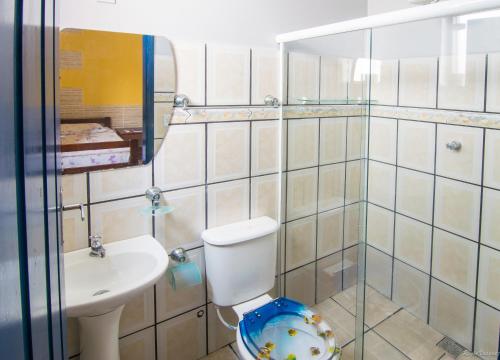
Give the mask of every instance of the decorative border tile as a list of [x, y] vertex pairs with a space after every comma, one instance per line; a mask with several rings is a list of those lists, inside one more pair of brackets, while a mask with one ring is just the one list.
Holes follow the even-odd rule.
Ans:
[[500, 129], [500, 114], [491, 113], [455, 111], [449, 110], [399, 107], [372, 105], [370, 115], [372, 116], [394, 118], [440, 123], [447, 124], [462, 125]]
[[[206, 122], [240, 121], [261, 120], [270, 120], [279, 118], [279, 108], [265, 107], [192, 107], [184, 109], [180, 108], [175, 108], [171, 124], [178, 124]], [[358, 105], [300, 105], [296, 106], [285, 106], [283, 110], [283, 117], [292, 119], [297, 118], [339, 117], [354, 116], [361, 116], [366, 114], [365, 107]]]

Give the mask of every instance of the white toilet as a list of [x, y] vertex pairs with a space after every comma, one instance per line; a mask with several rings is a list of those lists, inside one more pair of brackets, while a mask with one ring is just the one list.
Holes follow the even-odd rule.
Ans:
[[243, 359], [266, 359], [293, 360], [316, 359], [320, 360], [340, 358], [340, 350], [337, 346], [332, 330], [322, 319], [305, 305], [283, 297], [274, 300], [266, 293], [274, 287], [276, 271], [277, 235], [279, 224], [267, 216], [205, 230], [202, 234], [205, 248], [206, 270], [207, 280], [214, 305], [221, 307], [232, 306], [240, 319], [236, 329], [238, 349]]

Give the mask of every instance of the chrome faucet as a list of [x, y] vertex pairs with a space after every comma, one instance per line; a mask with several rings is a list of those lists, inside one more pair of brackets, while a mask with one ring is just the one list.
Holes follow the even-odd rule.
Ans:
[[105, 257], [106, 251], [102, 244], [102, 237], [99, 235], [93, 235], [89, 237], [90, 241], [90, 246], [91, 250], [89, 254], [90, 256], [95, 257], [101, 257], [101, 258]]

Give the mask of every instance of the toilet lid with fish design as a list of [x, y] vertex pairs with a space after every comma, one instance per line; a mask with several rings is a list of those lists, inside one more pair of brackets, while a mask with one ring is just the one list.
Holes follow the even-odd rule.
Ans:
[[316, 314], [305, 305], [282, 296], [270, 302], [245, 314], [239, 324], [241, 338], [247, 349], [255, 359], [298, 360], [322, 360], [333, 359], [340, 353], [340, 349], [336, 346], [334, 334], [329, 326], [322, 320], [320, 315]]

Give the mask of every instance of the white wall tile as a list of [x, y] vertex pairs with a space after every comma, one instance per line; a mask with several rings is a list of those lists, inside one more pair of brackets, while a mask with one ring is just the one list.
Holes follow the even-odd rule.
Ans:
[[323, 257], [333, 253], [342, 249], [343, 235], [344, 209], [340, 208], [318, 214], [317, 244], [317, 257]]
[[254, 218], [262, 216], [268, 216], [278, 221], [279, 193], [279, 175], [268, 175], [264, 176], [260, 176], [251, 178], [251, 217]]
[[345, 175], [345, 164], [343, 163], [321, 166], [319, 167], [319, 181], [318, 204], [318, 211], [324, 211], [339, 207], [344, 205]]
[[469, 54], [465, 55], [441, 56], [439, 62], [439, 86], [438, 107], [445, 109], [480, 111], [484, 110], [485, 83], [486, 69], [486, 58], [485, 54]]
[[314, 305], [315, 301], [315, 265], [314, 263], [289, 272], [285, 276], [285, 296], [300, 302], [308, 306]]
[[252, 48], [252, 60], [251, 64], [252, 70], [252, 85], [251, 90], [252, 99], [251, 103], [254, 105], [259, 104], [264, 104], [264, 96], [271, 95], [279, 99], [279, 74], [280, 70], [279, 51], [275, 48]]
[[[447, 125], [437, 125], [437, 132], [436, 174], [479, 184], [481, 183], [481, 179], [483, 148], [483, 130], [479, 128]], [[447, 148], [446, 145], [454, 141], [458, 142], [462, 145], [458, 151], [454, 151]]]
[[476, 330], [475, 337], [475, 350], [484, 353], [494, 353], [498, 352], [498, 336], [500, 325], [500, 311], [479, 302], [478, 301], [476, 311], [476, 322], [475, 326]]
[[398, 75], [399, 68], [398, 60], [391, 59], [387, 60], [380, 60], [372, 59], [372, 69], [374, 70], [378, 68], [379, 72], [371, 75], [371, 94], [372, 100], [376, 101], [377, 104], [390, 105], [397, 105], [398, 87]]
[[165, 204], [173, 207], [174, 211], [167, 215], [155, 218], [155, 237], [165, 248], [168, 252], [179, 246], [187, 249], [202, 245], [201, 233], [205, 228], [205, 186], [190, 188], [168, 192], [162, 194], [162, 200]]
[[205, 105], [205, 43], [174, 42], [173, 46], [175, 55], [177, 75], [177, 88], [176, 93], [188, 96], [191, 105]]
[[398, 214], [396, 215], [395, 234], [395, 257], [429, 274], [430, 272], [432, 241], [432, 230], [431, 226], [406, 217]]
[[371, 247], [367, 247], [366, 254], [366, 283], [387, 297], [391, 297], [392, 271], [392, 257]]
[[208, 229], [209, 228], [223, 225], [249, 219], [249, 189], [250, 191], [249, 179], [242, 179], [244, 180], [239, 180], [209, 185], [207, 188]]
[[82, 173], [80, 174], [68, 174], [61, 176], [62, 197], [63, 205], [87, 203], [87, 173]]
[[143, 196], [141, 197], [102, 203], [91, 206], [91, 235], [101, 235], [104, 244], [116, 241], [124, 240], [130, 238], [148, 234], [152, 234], [152, 216], [144, 215], [141, 211], [146, 207], [151, 206], [151, 202]]
[[207, 49], [207, 105], [245, 105], [250, 103], [250, 49], [245, 47], [224, 45], [216, 45], [208, 44]]
[[398, 168], [397, 187], [396, 210], [401, 213], [406, 215], [428, 223], [432, 223], [434, 190], [434, 176], [424, 173], [410, 170], [402, 168]]
[[374, 205], [368, 204], [367, 236], [367, 243], [380, 250], [388, 254], [393, 254], [394, 223], [394, 213]]
[[147, 360], [155, 360], [155, 332], [153, 326], [133, 334], [120, 339], [119, 341], [120, 353], [120, 360], [136, 360], [140, 359]]
[[251, 170], [252, 176], [272, 173], [278, 171], [278, 166], [280, 150], [278, 140], [280, 126], [278, 121], [274, 120], [269, 121], [257, 121], [252, 123], [251, 128], [251, 140], [252, 144], [251, 155]]
[[475, 295], [478, 247], [477, 243], [467, 240], [441, 230], [435, 229], [434, 233], [433, 248], [432, 275], [440, 280], [473, 296]]
[[343, 275], [343, 290], [347, 289], [351, 287], [357, 283], [357, 264], [358, 246], [354, 246], [350, 248], [343, 251], [344, 260], [343, 261], [343, 266], [344, 270]]
[[430, 324], [433, 328], [469, 349], [472, 347], [472, 337], [474, 310], [474, 299], [433, 278], [431, 288], [430, 315]]
[[217, 123], [208, 125], [207, 143], [207, 182], [217, 182], [241, 178], [249, 176], [250, 146], [250, 126], [248, 122], [235, 122], [231, 123]]
[[367, 119], [363, 117], [349, 117], [347, 121], [347, 160], [359, 159], [363, 157], [365, 153], [365, 136], [366, 130], [365, 128]]
[[478, 276], [478, 299], [488, 304], [497, 308], [500, 308], [500, 288], [498, 284], [498, 280], [500, 277], [500, 251], [483, 246], [481, 246], [480, 251], [479, 278]]
[[346, 142], [347, 118], [340, 117], [338, 118], [324, 118], [320, 119], [320, 165], [338, 162], [345, 161], [346, 157]]
[[317, 177], [318, 173], [317, 168], [311, 168], [307, 169], [289, 172], [287, 175], [287, 221], [314, 214], [317, 209]]
[[318, 103], [319, 97], [319, 84], [320, 62], [320, 56], [293, 52], [290, 52], [288, 58], [289, 62], [288, 67], [288, 104], [302, 104], [305, 99], [313, 102], [311, 103]]
[[315, 260], [316, 242], [316, 216], [309, 217], [290, 222], [286, 224], [286, 260], [285, 258], [286, 265], [285, 270], [289, 271], [311, 262]]
[[417, 317], [426, 322], [427, 320], [428, 307], [429, 285], [430, 277], [427, 275], [401, 262], [396, 260], [394, 264], [393, 287], [393, 301]]
[[435, 203], [434, 224], [441, 228], [476, 241], [478, 240], [479, 226], [480, 200], [480, 187], [457, 181], [436, 177]]
[[313, 166], [317, 165], [319, 156], [318, 152], [319, 134], [319, 119], [297, 119], [288, 121], [288, 139], [287, 143], [288, 147], [288, 169], [291, 170]]
[[346, 182], [345, 199], [345, 203], [348, 204], [353, 203], [359, 201], [363, 198], [365, 189], [365, 181], [364, 172], [365, 160], [357, 160], [353, 161], [346, 162]]
[[500, 157], [497, 155], [500, 154], [500, 130], [486, 130], [485, 139], [484, 167], [484, 185], [495, 188], [500, 190]]
[[369, 94], [369, 80], [367, 74], [369, 70], [369, 60], [363, 57], [363, 58], [352, 59], [350, 69], [350, 75], [348, 87], [348, 97], [349, 103], [364, 103], [368, 100]]
[[482, 216], [481, 237], [481, 243], [495, 248], [500, 250], [500, 222], [498, 221], [500, 218], [500, 191], [484, 188], [483, 189]]
[[[319, 303], [340, 292], [342, 287], [342, 252], [338, 252], [323, 259], [318, 260], [317, 265], [317, 271], [316, 302]], [[326, 317], [326, 314], [322, 315]]]
[[88, 247], [88, 216], [87, 207], [84, 207], [85, 218], [82, 222], [80, 209], [74, 210], [63, 211], [62, 215], [63, 221], [62, 228], [63, 234], [62, 234], [64, 242], [63, 241], [64, 252], [68, 252], [81, 249]]
[[160, 150], [155, 158], [155, 186], [159, 187], [163, 190], [167, 190], [191, 186], [200, 185], [205, 183], [205, 124], [194, 124], [192, 125], [180, 125], [170, 126], [169, 130]]
[[398, 165], [426, 172], [433, 173], [434, 171], [435, 145], [435, 125], [430, 123], [399, 120], [398, 137]]
[[[205, 268], [204, 253], [202, 248], [188, 251], [188, 259], [199, 267], [202, 279], [201, 283], [197, 285], [187, 287], [183, 287], [174, 289], [169, 281], [169, 275], [162, 276], [156, 284], [156, 303], [157, 321], [159, 322], [186, 312], [201, 306], [205, 304], [206, 300], [205, 286]], [[176, 265], [174, 262], [170, 262], [169, 267], [170, 268]]]
[[152, 286], [142, 293], [140, 293], [132, 298], [126, 303], [120, 318], [119, 337], [124, 336], [145, 328], [153, 325], [155, 320], [154, 319], [154, 288]]
[[436, 104], [437, 74], [437, 58], [409, 58], [400, 60], [399, 102], [399, 105], [404, 106], [435, 108]]
[[162, 323], [157, 326], [157, 335], [158, 359], [199, 359], [207, 354], [206, 338], [207, 334], [206, 323], [206, 307], [200, 307], [200, 308], [184, 314]]
[[321, 56], [320, 91], [320, 101], [322, 104], [343, 103], [347, 103], [349, 76], [351, 61], [350, 59]]
[[[226, 345], [233, 343], [236, 339], [236, 333], [224, 326], [218, 317], [213, 303], [211, 303], [207, 306], [208, 314], [207, 326], [208, 332], [208, 352], [212, 353]], [[225, 307], [220, 309], [224, 319], [233, 324], [238, 322], [238, 317], [231, 307]]]
[[488, 71], [487, 90], [487, 94], [486, 111], [491, 112], [500, 112], [500, 53], [489, 53], [488, 56]]
[[395, 166], [385, 164], [373, 161], [369, 161], [368, 182], [368, 200], [374, 203], [390, 209], [394, 209], [395, 197], [396, 170]]
[[90, 198], [91, 202], [122, 198], [130, 196], [141, 195], [152, 185], [152, 169], [150, 165], [118, 169], [114, 169], [103, 171], [92, 172], [89, 174], [90, 190]]
[[361, 242], [361, 237], [363, 236], [361, 232], [360, 219], [361, 219], [360, 214], [365, 208], [362, 203], [359, 203], [346, 206], [344, 216], [344, 241], [343, 248], [349, 247]]
[[369, 155], [370, 159], [372, 159], [389, 163], [394, 164], [396, 163], [396, 153], [397, 131], [397, 120], [393, 119], [373, 117], [370, 117], [370, 127], [369, 138], [370, 136]]

